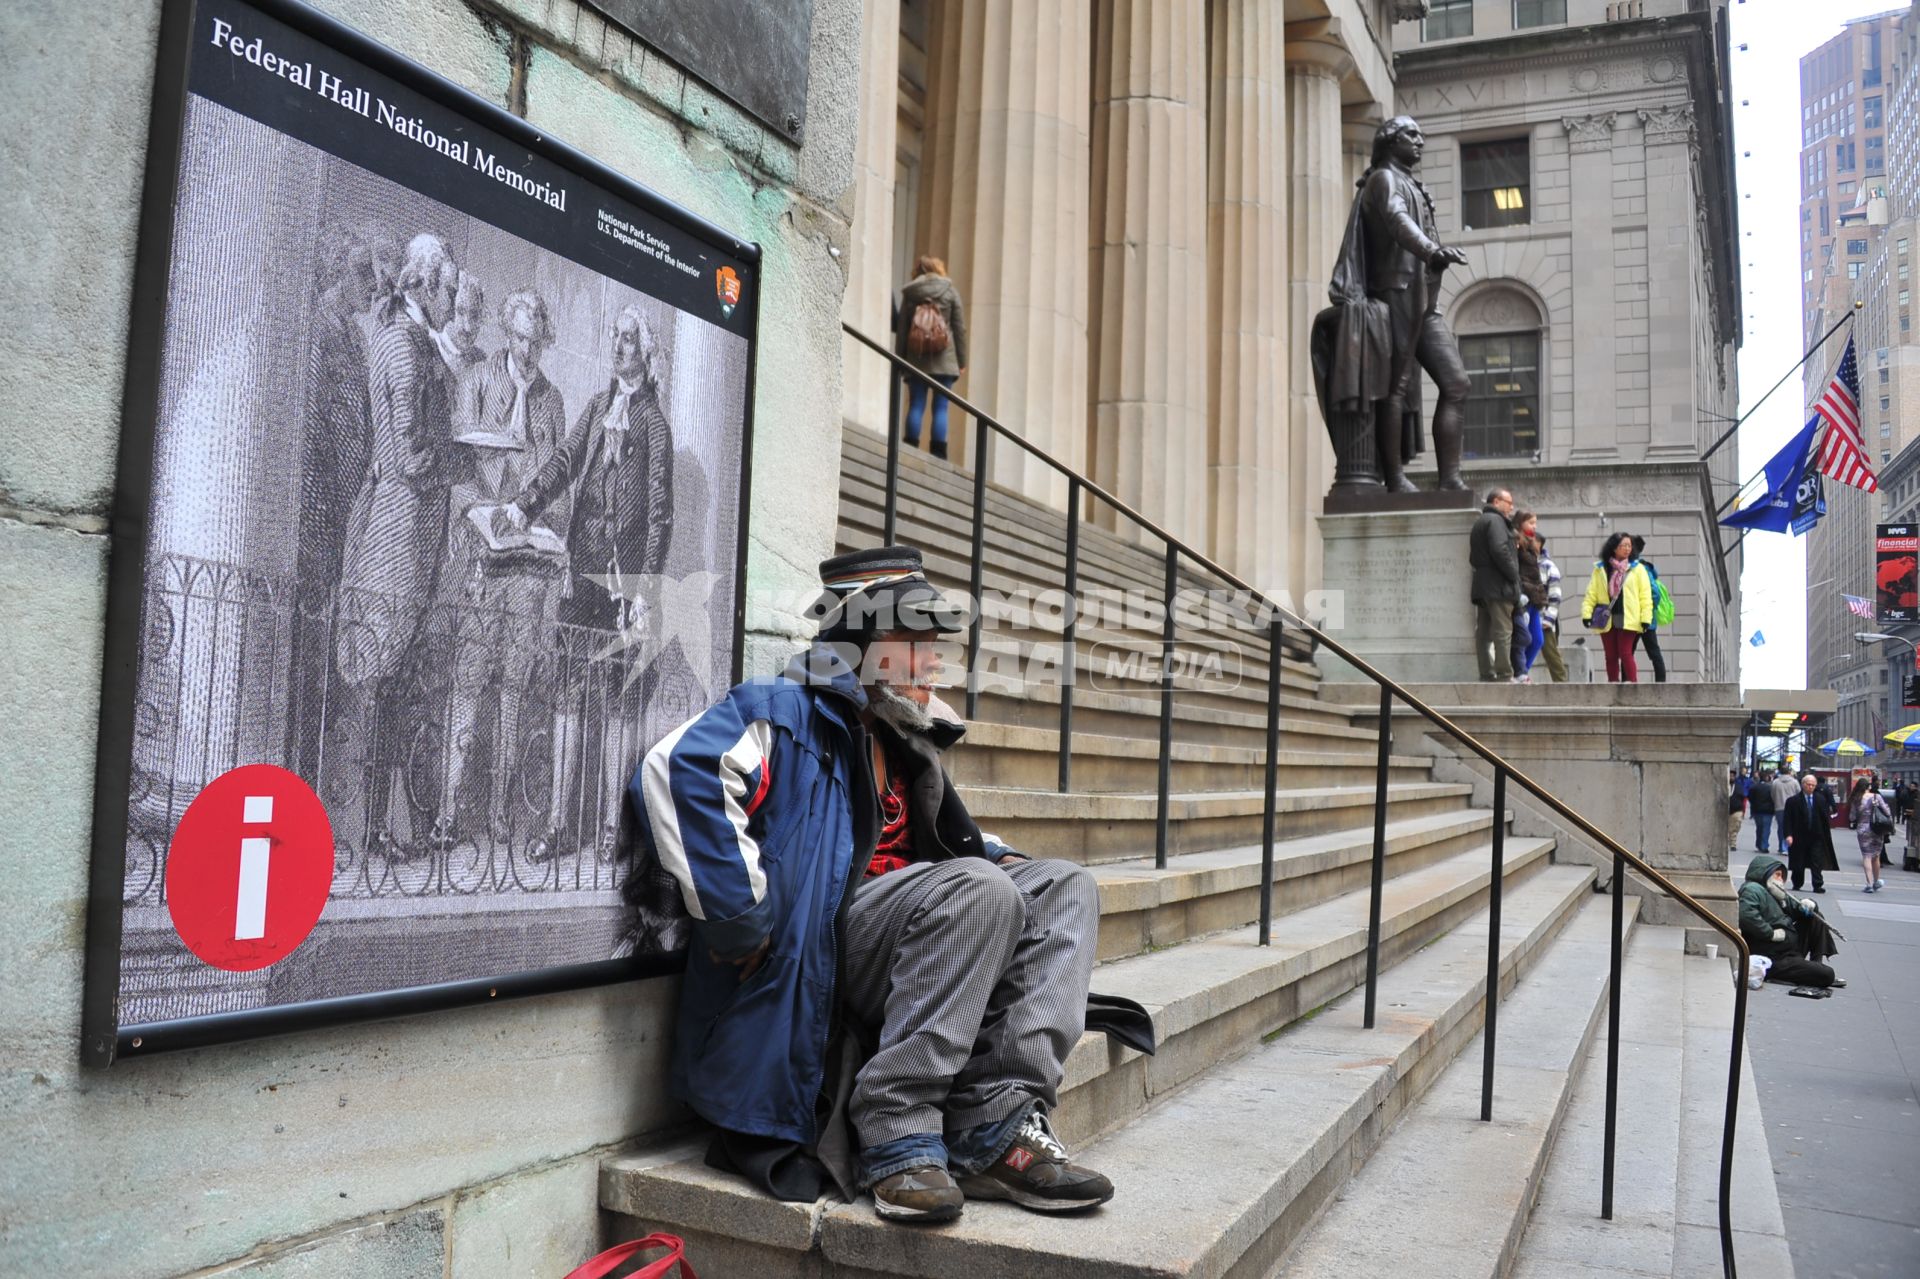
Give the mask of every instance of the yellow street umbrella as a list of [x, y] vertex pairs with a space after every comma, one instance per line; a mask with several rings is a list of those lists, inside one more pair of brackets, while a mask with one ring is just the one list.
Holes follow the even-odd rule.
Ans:
[[1874, 749], [1866, 744], [1850, 737], [1841, 737], [1820, 745], [1816, 748], [1823, 753], [1834, 755], [1867, 755], [1876, 753]]
[[1895, 730], [1886, 734], [1884, 740], [1908, 748], [1920, 748], [1920, 728], [1920, 724], [1913, 724]]

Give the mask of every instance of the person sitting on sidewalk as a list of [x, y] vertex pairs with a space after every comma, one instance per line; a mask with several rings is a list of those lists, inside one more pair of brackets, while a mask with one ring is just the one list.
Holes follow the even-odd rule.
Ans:
[[1786, 888], [1786, 865], [1776, 857], [1763, 853], [1753, 857], [1738, 895], [1738, 921], [1742, 934], [1754, 953], [1772, 960], [1767, 979], [1815, 989], [1844, 988], [1847, 983], [1824, 961], [1831, 953], [1825, 940], [1827, 931], [1811, 899], [1793, 897]]
[[1072, 1163], [1050, 1126], [1067, 1056], [1085, 1029], [1098, 925], [1098, 888], [1086, 868], [1065, 861], [1030, 859], [979, 831], [939, 761], [965, 727], [934, 695], [941, 636], [964, 629], [958, 613], [925, 578], [918, 549], [888, 546], [824, 560], [820, 637], [777, 678], [747, 681], [652, 748], [631, 787], [653, 850], [678, 883], [693, 924], [670, 1077], [672, 1093], [722, 1130], [708, 1162], [744, 1174], [781, 1199], [813, 1199], [821, 1187], [817, 1158], [849, 1197], [870, 1190], [880, 1217], [933, 1223], [958, 1216], [966, 1199], [999, 1199], [1047, 1213], [1093, 1208], [1115, 1193], [1108, 1178]]

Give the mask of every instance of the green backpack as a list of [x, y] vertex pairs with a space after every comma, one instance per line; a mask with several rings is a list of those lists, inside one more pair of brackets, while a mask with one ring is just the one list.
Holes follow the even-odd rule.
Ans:
[[1656, 578], [1653, 583], [1654, 602], [1653, 619], [1656, 627], [1665, 627], [1673, 622], [1675, 615], [1675, 608], [1672, 597], [1662, 581]]

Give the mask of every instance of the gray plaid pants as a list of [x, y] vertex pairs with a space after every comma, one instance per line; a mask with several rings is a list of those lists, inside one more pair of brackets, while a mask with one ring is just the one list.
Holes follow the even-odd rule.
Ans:
[[879, 1045], [856, 1078], [848, 1109], [862, 1148], [919, 1134], [950, 1134], [1006, 1118], [1035, 1099], [1054, 1107], [1067, 1056], [1084, 1031], [1087, 993], [1095, 956], [1098, 919], [1097, 886], [1084, 867], [1058, 860], [1007, 861], [1003, 868], [978, 857], [910, 865], [861, 884], [848, 911], [842, 1004]]

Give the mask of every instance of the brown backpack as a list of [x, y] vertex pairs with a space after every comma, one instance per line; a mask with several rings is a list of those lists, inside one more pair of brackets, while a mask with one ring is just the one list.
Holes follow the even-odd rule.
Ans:
[[942, 307], [934, 300], [923, 300], [915, 306], [907, 339], [907, 352], [912, 357], [922, 359], [936, 356], [947, 351], [951, 343], [951, 337]]

